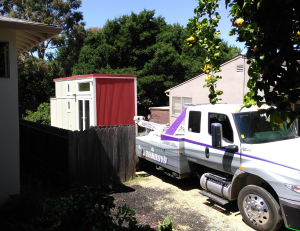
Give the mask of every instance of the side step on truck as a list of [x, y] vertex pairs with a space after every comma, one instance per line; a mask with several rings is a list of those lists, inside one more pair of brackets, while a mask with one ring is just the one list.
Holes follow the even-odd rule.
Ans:
[[201, 194], [222, 205], [236, 200], [241, 214], [246, 224], [256, 230], [278, 230], [284, 223], [287, 228], [300, 231], [300, 138], [296, 135], [295, 126], [287, 128], [287, 123], [275, 124], [271, 127], [268, 117], [264, 114], [258, 114], [258, 107], [245, 108], [240, 111], [241, 105], [218, 104], [214, 105], [208, 104], [206, 105], [191, 105], [183, 111], [174, 123], [170, 126], [158, 124], [146, 121], [143, 116], [135, 116], [134, 120], [136, 124], [151, 130], [147, 136], [136, 137], [136, 153], [138, 158], [155, 163], [156, 168], [177, 179], [181, 179], [197, 173], [200, 178]]

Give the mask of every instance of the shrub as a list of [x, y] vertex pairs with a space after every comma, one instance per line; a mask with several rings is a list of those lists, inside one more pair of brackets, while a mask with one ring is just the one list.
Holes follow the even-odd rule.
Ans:
[[30, 110], [26, 110], [27, 116], [23, 119], [30, 121], [47, 125], [51, 125], [50, 108], [50, 104], [48, 103], [41, 103], [37, 109], [36, 113]]
[[55, 230], [59, 231], [70, 230], [76, 231], [87, 230], [104, 230], [121, 231], [125, 230], [142, 231], [140, 230], [149, 231], [155, 231], [147, 225], [143, 227], [138, 225], [135, 216], [134, 218], [135, 212], [126, 205], [122, 207], [115, 208], [113, 197], [99, 190], [92, 190], [85, 187], [85, 190], [68, 195], [48, 199], [46, 205], [47, 205], [46, 210], [43, 216], [37, 219], [39, 226], [49, 230]]

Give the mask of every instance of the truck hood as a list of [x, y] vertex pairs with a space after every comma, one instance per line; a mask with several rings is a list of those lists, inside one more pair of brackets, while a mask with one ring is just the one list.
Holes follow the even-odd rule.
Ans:
[[291, 169], [300, 171], [300, 148], [299, 150], [300, 142], [300, 138], [294, 138], [290, 139], [272, 142], [257, 144], [244, 144], [246, 143], [241, 144], [241, 154], [242, 158], [247, 157], [273, 164]]

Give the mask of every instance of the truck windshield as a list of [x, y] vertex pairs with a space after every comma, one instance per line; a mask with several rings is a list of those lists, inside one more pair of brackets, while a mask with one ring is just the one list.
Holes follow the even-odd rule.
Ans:
[[260, 143], [269, 142], [287, 139], [296, 138], [296, 136], [291, 128], [287, 126], [287, 121], [280, 124], [274, 124], [272, 128], [268, 119], [265, 115], [260, 115], [256, 112], [247, 112], [243, 113], [233, 114], [237, 127], [239, 134], [241, 138], [244, 143]]

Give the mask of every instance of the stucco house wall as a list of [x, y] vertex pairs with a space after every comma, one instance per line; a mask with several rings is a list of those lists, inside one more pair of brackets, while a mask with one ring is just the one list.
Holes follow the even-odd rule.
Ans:
[[20, 175], [19, 152], [19, 129], [18, 106], [18, 83], [16, 37], [16, 30], [4, 28], [0, 28], [0, 42], [9, 42], [9, 66], [10, 78], [0, 78], [0, 109], [1, 107], [0, 116], [0, 189], [0, 205], [6, 201], [9, 195], [19, 193], [20, 187]]
[[20, 165], [19, 157], [20, 153], [19, 148], [19, 136], [18, 91], [17, 56], [44, 41], [60, 33], [62, 28], [55, 27], [40, 23], [19, 19], [2, 16], [0, 16], [0, 43], [8, 43], [8, 58], [6, 55], [6, 51], [1, 53], [7, 62], [2, 63], [1, 70], [9, 70], [9, 72], [3, 71], [6, 73], [0, 77], [0, 159], [0, 206], [9, 200], [9, 195], [18, 194], [20, 193]]
[[[221, 69], [222, 71], [217, 74], [223, 77], [217, 84], [217, 89], [225, 91], [221, 97], [222, 99], [221, 103], [236, 104], [242, 104], [244, 95], [248, 91], [247, 84], [249, 77], [247, 73], [249, 66], [247, 63], [246, 57], [243, 55], [239, 55], [234, 58], [226, 62], [221, 65]], [[208, 99], [209, 92], [209, 88], [202, 88], [205, 83], [204, 77], [205, 79], [206, 74], [201, 74], [166, 91], [166, 93], [169, 93], [170, 117], [170, 125], [174, 122], [179, 115], [179, 110], [173, 110], [176, 96], [178, 101], [181, 97], [181, 107], [180, 111], [183, 111], [185, 107], [184, 105], [184, 101], [195, 103], [209, 103], [209, 97]], [[176, 108], [178, 109], [178, 103]]]

